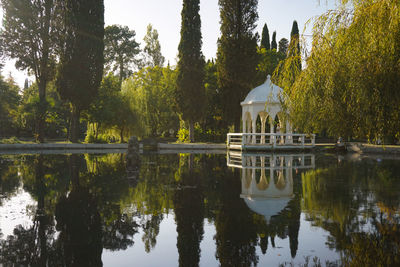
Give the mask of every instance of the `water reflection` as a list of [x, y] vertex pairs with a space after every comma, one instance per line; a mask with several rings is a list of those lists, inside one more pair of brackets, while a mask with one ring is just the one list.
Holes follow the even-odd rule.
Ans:
[[227, 158], [227, 166], [241, 169], [241, 197], [249, 208], [252, 211], [264, 217], [266, 224], [259, 242], [264, 255], [268, 247], [268, 237], [270, 237], [272, 246], [275, 247], [275, 236], [282, 238], [289, 236], [290, 249], [292, 258], [296, 256], [298, 245], [298, 234], [300, 223], [300, 195], [298, 181], [294, 189], [293, 173], [298, 174], [301, 169], [310, 169], [315, 168], [315, 156], [312, 154], [251, 154], [245, 153], [229, 152]]
[[202, 188], [200, 184], [201, 180], [199, 169], [194, 167], [194, 154], [182, 155], [180, 157], [178, 180], [178, 186], [175, 191], [173, 199], [175, 217], [177, 234], [177, 247], [179, 255], [179, 266], [198, 266], [200, 261], [200, 243], [202, 240], [204, 232], [203, 226], [204, 216], [204, 196], [202, 192]]
[[340, 251], [343, 265], [354, 266], [400, 266], [400, 197], [398, 193], [400, 189], [400, 166], [396, 160], [387, 160], [383, 162], [372, 158], [359, 159], [355, 161], [342, 160], [327, 167], [306, 173], [302, 177], [304, 203], [303, 208], [308, 220], [312, 221], [314, 225], [326, 229], [330, 234], [327, 243], [331, 248]]
[[28, 228], [18, 224], [12, 234], [0, 243], [1, 248], [0, 253], [1, 262], [5, 265], [64, 266], [102, 266], [101, 260], [103, 247], [116, 250], [125, 249], [133, 244], [133, 237], [137, 230], [137, 223], [123, 215], [118, 203], [128, 188], [128, 183], [125, 171], [124, 165], [118, 164], [108, 165], [108, 162], [96, 161], [99, 159], [94, 157], [86, 163], [82, 155], [76, 155], [56, 157], [45, 157], [41, 154], [30, 158], [21, 157], [20, 173], [24, 187], [36, 200], [37, 205], [33, 208], [32, 224]]
[[[29, 204], [17, 207], [25, 211], [28, 223], [14, 224], [12, 234], [2, 226], [0, 241], [0, 265], [73, 266], [118, 266], [123, 263], [135, 262], [139, 265], [156, 266], [168, 265], [193, 266], [237, 266], [274, 265], [289, 260], [297, 264], [302, 262], [304, 257], [318, 255], [324, 263], [326, 258], [335, 260], [340, 258], [339, 265], [371, 266], [376, 265], [399, 266], [400, 184], [400, 166], [396, 160], [365, 158], [351, 159], [343, 157], [307, 154], [239, 154], [217, 155], [206, 154], [140, 155], [140, 167], [131, 168], [124, 154], [82, 155], [0, 156], [0, 208], [22, 192], [31, 196]], [[4, 216], [0, 213], [0, 224]]]

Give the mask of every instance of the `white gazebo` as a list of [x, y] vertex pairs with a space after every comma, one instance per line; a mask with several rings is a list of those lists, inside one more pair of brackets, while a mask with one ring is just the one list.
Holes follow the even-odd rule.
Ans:
[[242, 111], [242, 133], [228, 133], [228, 148], [233, 149], [249, 150], [260, 149], [272, 149], [279, 148], [283, 149], [304, 148], [307, 146], [314, 146], [314, 135], [308, 136], [304, 134], [293, 134], [291, 125], [288, 119], [289, 115], [283, 109], [281, 104], [283, 100], [284, 94], [283, 89], [272, 83], [270, 75], [268, 75], [265, 83], [251, 90], [242, 103], [241, 101]]

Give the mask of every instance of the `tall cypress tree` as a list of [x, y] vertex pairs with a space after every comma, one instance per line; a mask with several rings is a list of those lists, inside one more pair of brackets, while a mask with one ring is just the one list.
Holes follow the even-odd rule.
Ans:
[[178, 49], [177, 80], [177, 85], [176, 98], [178, 110], [182, 113], [182, 118], [189, 123], [189, 138], [192, 143], [194, 140], [194, 122], [198, 121], [201, 117], [205, 101], [204, 75], [204, 66], [205, 64], [203, 55], [201, 51], [202, 42], [201, 27], [201, 22], [199, 12], [200, 7], [199, 0], [183, 0], [183, 6], [181, 14], [181, 37]]
[[302, 67], [301, 66], [301, 59], [300, 48], [299, 31], [297, 22], [296, 19], [293, 23], [291, 32], [291, 36], [289, 46], [288, 57], [295, 57], [296, 59], [296, 63], [295, 61], [296, 66], [298, 69], [298, 71], [301, 71]]
[[270, 50], [270, 43], [269, 32], [266, 22], [263, 27], [262, 33], [261, 46], [261, 47], [267, 49], [265, 50]]
[[276, 36], [276, 31], [274, 31], [272, 37], [271, 45], [271, 49], [275, 49], [276, 51], [277, 47]]
[[60, 64], [57, 76], [57, 89], [63, 99], [70, 101], [71, 105], [71, 123], [69, 139], [73, 142], [77, 142], [79, 134], [79, 120], [81, 111], [87, 108], [96, 96], [102, 79], [104, 60], [103, 54], [104, 48], [104, 0], [66, 0], [64, 3], [65, 31], [66, 33], [62, 53], [60, 59]]
[[258, 18], [257, 8], [258, 0], [219, 0], [221, 25], [221, 36], [218, 41], [217, 61], [218, 83], [221, 91], [223, 115], [222, 121], [228, 126], [233, 123], [236, 131], [240, 131], [241, 108], [240, 103], [254, 85], [256, 73], [256, 67], [258, 63], [257, 46], [257, 37], [253, 32], [256, 26], [255, 23]]

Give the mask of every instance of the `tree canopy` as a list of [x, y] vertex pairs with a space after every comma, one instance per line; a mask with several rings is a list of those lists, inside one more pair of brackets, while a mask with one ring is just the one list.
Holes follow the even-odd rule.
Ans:
[[58, 70], [57, 83], [58, 91], [63, 98], [71, 102], [72, 113], [71, 124], [71, 133], [70, 140], [74, 142], [78, 141], [78, 128], [80, 112], [88, 108], [91, 102], [95, 98], [102, 79], [104, 59], [103, 53], [104, 47], [104, 5], [103, 1], [89, 0], [74, 1], [70, 0], [65, 2], [65, 41], [60, 59], [60, 65]]
[[158, 32], [150, 23], [147, 27], [147, 31], [145, 36], [144, 39], [145, 44], [144, 51], [147, 57], [145, 60], [145, 65], [151, 67], [160, 66], [158, 67], [163, 67], [163, 66], [165, 59], [161, 52], [161, 46], [158, 37]]
[[3, 11], [3, 25], [0, 34], [0, 47], [2, 55], [11, 58], [16, 59], [16, 68], [23, 70], [28, 70], [32, 72], [38, 85], [39, 97], [35, 129], [38, 141], [44, 142], [44, 134], [46, 111], [46, 89], [47, 83], [51, 80], [54, 73], [54, 59], [59, 38], [60, 25], [59, 14], [59, 5], [56, 5], [54, 0], [27, 0], [21, 1], [1, 0], [1, 4]]
[[343, 1], [342, 5], [338, 10], [329, 12], [320, 17], [316, 22], [313, 29], [313, 37], [311, 53], [306, 62], [307, 66], [296, 80], [292, 86], [286, 88], [290, 98], [289, 104], [295, 125], [308, 132], [314, 131], [319, 132], [326, 130], [330, 135], [346, 137], [366, 137], [371, 141], [376, 141], [388, 138], [399, 137], [400, 121], [400, 93], [399, 89], [400, 31], [400, 5], [397, 1], [383, 0], [372, 1], [353, 1], [350, 8], [346, 5], [348, 1]]
[[256, 27], [256, 22], [258, 18], [257, 8], [258, 2], [257, 0], [244, 1], [240, 0], [219, 0], [220, 12], [221, 35], [218, 40], [217, 61], [218, 82], [221, 92], [221, 97], [225, 100], [222, 104], [223, 110], [223, 120], [227, 126], [234, 124], [236, 132], [240, 130], [240, 124], [241, 114], [240, 103], [254, 85], [256, 74], [256, 67], [258, 63], [257, 46], [257, 35], [253, 32]]
[[266, 49], [267, 50], [271, 49], [270, 48], [270, 41], [269, 32], [266, 22], [263, 27], [261, 38], [261, 45], [260, 45], [261, 47]]
[[289, 41], [285, 38], [283, 38], [279, 41], [278, 46], [278, 51], [285, 55], [287, 54], [288, 47]]
[[189, 138], [192, 143], [194, 140], [194, 122], [199, 121], [202, 116], [202, 112], [205, 102], [204, 73], [204, 58], [201, 49], [202, 43], [201, 26], [200, 13], [199, 15], [200, 5], [199, 0], [184, 0], [181, 15], [181, 37], [178, 49], [177, 79], [176, 102], [178, 109], [182, 115], [182, 118], [189, 123]]
[[276, 34], [276, 31], [274, 31], [272, 37], [271, 45], [271, 49], [273, 49], [277, 50]]
[[122, 84], [122, 81], [130, 75], [132, 68], [131, 63], [138, 63], [138, 59], [136, 57], [140, 51], [139, 44], [135, 40], [135, 36], [136, 34], [134, 30], [130, 30], [127, 26], [115, 25], [110, 25], [105, 28], [104, 33], [104, 58], [106, 66], [112, 71], [118, 70], [120, 84]]

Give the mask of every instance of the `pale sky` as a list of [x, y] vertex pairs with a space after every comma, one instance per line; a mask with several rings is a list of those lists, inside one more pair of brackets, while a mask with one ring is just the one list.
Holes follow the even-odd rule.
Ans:
[[[158, 32], [162, 51], [167, 63], [169, 61], [171, 65], [175, 65], [180, 35], [180, 25], [181, 19], [180, 14], [182, 7], [182, 0], [105, 0], [105, 25], [118, 24], [125, 26], [125, 25], [136, 32], [136, 41], [143, 44], [143, 38], [146, 32], [147, 25], [151, 23]], [[273, 31], [277, 31], [277, 42], [284, 37], [289, 39], [293, 21], [297, 20], [300, 32], [303, 32], [305, 24], [308, 20], [325, 12], [329, 9], [335, 8], [334, 4], [327, 4], [322, 0], [320, 5], [318, 0], [259, 0], [258, 9], [259, 18], [256, 31], [261, 35], [263, 24], [267, 23], [271, 39]], [[200, 12], [202, 25], [203, 46], [202, 50], [206, 60], [216, 56], [217, 44], [217, 40], [220, 35], [219, 13], [218, 0], [201, 0]], [[3, 76], [7, 76], [10, 71], [18, 84], [22, 87], [27, 73], [15, 70], [13, 62], [6, 62], [6, 66], [3, 70]], [[309, 28], [305, 33], [310, 33]], [[34, 80], [31, 76], [30, 80]]]

